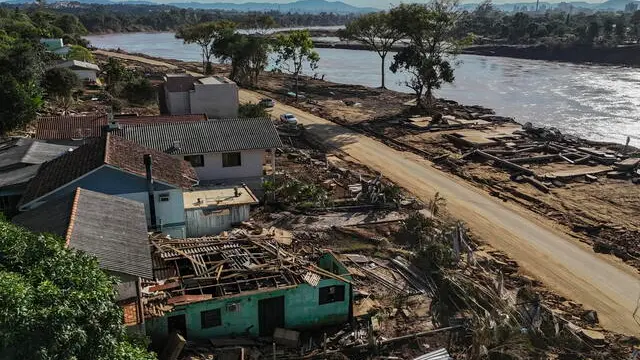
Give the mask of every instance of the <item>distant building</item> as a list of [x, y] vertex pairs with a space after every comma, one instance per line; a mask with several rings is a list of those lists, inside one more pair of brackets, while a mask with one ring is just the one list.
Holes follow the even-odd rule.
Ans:
[[173, 237], [185, 237], [184, 205], [182, 192], [197, 183], [197, 175], [189, 163], [158, 151], [146, 148], [107, 132], [102, 138], [89, 139], [87, 143], [73, 151], [41, 165], [37, 174], [29, 183], [18, 206], [20, 211], [29, 211], [49, 202], [57, 202], [74, 192], [79, 187], [93, 191], [135, 200], [144, 204], [149, 229], [160, 231]]
[[282, 143], [275, 127], [270, 119], [263, 118], [253, 119], [220, 119], [197, 122], [168, 123], [144, 125], [123, 125], [121, 129], [116, 130], [116, 134], [144, 146], [170, 154], [190, 162], [194, 168], [202, 184], [209, 185], [237, 185], [243, 183], [249, 185], [253, 191], [261, 189], [266, 154], [266, 150], [282, 147]]
[[62, 38], [40, 38], [40, 43], [44, 45], [47, 50], [48, 51], [61, 56], [66, 57], [70, 51], [72, 47], [65, 46]]
[[237, 117], [239, 104], [238, 87], [233, 81], [221, 76], [213, 76], [201, 78], [194, 77], [189, 74], [167, 74], [164, 79], [164, 84], [163, 88], [164, 96], [161, 96], [161, 109], [165, 109], [167, 113], [172, 115], [195, 114], [205, 113], [208, 118], [230, 118]]
[[73, 71], [77, 75], [80, 80], [92, 82], [97, 82], [97, 73], [101, 70], [97, 65], [87, 62], [75, 60], [69, 60], [57, 64], [49, 68], [67, 68]]
[[40, 164], [56, 158], [74, 149], [74, 147], [51, 144], [31, 139], [23, 138], [11, 139], [0, 143], [0, 211], [7, 216], [13, 216], [17, 211], [17, 205], [30, 180], [37, 174]]

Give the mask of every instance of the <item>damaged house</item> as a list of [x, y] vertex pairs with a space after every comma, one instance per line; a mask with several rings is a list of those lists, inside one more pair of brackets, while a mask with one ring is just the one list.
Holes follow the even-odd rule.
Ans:
[[53, 160], [42, 164], [38, 172], [28, 185], [19, 204], [19, 211], [25, 211], [34, 209], [46, 203], [59, 201], [75, 191], [79, 187], [89, 190], [130, 199], [144, 204], [149, 229], [160, 231], [175, 237], [185, 237], [183, 190], [187, 190], [197, 183], [197, 176], [191, 166], [186, 162], [163, 153], [145, 148], [108, 132], [104, 137], [88, 140], [86, 144]]
[[307, 329], [348, 322], [352, 315], [352, 296], [351, 277], [342, 263], [331, 253], [327, 252], [314, 262], [284, 252], [277, 242], [267, 236], [248, 235], [242, 230], [235, 230], [230, 237], [211, 237], [174, 240], [156, 239], [152, 241], [155, 250], [152, 256], [154, 276], [159, 281], [143, 288], [146, 333], [155, 344], [162, 344], [173, 331], [178, 332], [189, 339], [205, 339], [237, 335], [272, 336], [276, 328]]

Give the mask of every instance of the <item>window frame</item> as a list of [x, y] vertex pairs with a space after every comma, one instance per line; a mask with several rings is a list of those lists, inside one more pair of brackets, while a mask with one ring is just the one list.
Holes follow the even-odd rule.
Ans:
[[[222, 326], [222, 312], [220, 307], [215, 309], [205, 310], [200, 312], [200, 321], [201, 329], [205, 329]], [[208, 322], [214, 320], [214, 324], [209, 324]], [[213, 316], [213, 318], [207, 317], [209, 316]]]
[[170, 200], [170, 193], [166, 192], [168, 193], [160, 193], [158, 196], [158, 200], [161, 202], [169, 202]]
[[[241, 167], [242, 165], [242, 153], [240, 152], [225, 152], [227, 153], [222, 153], [222, 168]], [[232, 160], [235, 160], [235, 156], [238, 156], [237, 157], [237, 163], [236, 165], [234, 161], [233, 164], [228, 163]], [[234, 156], [233, 158], [228, 158], [232, 156]]]
[[[201, 155], [188, 155], [184, 156], [184, 160], [190, 163], [192, 167], [196, 168], [199, 167], [203, 167], [205, 166], [204, 155], [200, 154]], [[199, 159], [199, 162], [194, 163], [193, 159]]]
[[[334, 303], [339, 302], [343, 302], [345, 299], [346, 285], [330, 285], [328, 286], [320, 287], [318, 291], [318, 304], [321, 305]], [[332, 294], [331, 288], [335, 289]]]

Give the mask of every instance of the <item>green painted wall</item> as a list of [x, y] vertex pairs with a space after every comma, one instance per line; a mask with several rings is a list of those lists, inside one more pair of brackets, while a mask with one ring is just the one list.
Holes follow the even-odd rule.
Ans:
[[[171, 313], [159, 318], [150, 319], [146, 321], [146, 331], [154, 343], [161, 343], [168, 335], [167, 317], [186, 313], [187, 339], [204, 339], [223, 336], [241, 335], [246, 334], [257, 336], [259, 332], [258, 309], [258, 300], [281, 296], [285, 296], [285, 327], [291, 329], [303, 329], [343, 323], [348, 321], [350, 304], [350, 285], [334, 279], [322, 279], [317, 288], [305, 283], [289, 289], [281, 289], [224, 299], [205, 301], [177, 307]], [[345, 284], [345, 301], [319, 305], [319, 291], [320, 287]], [[216, 327], [201, 329], [201, 312], [217, 308], [221, 310], [222, 325]], [[227, 304], [237, 303], [240, 311], [234, 312], [227, 312]]]
[[[351, 305], [351, 285], [338, 280], [330, 279], [322, 279], [316, 288], [305, 283], [294, 287], [240, 295], [232, 298], [216, 299], [176, 307], [171, 313], [167, 313], [164, 317], [149, 319], [145, 322], [146, 332], [155, 344], [162, 344], [168, 335], [168, 317], [182, 314], [186, 314], [187, 338], [192, 339], [204, 339], [217, 337], [248, 334], [254, 336], [259, 335], [258, 302], [263, 299], [284, 296], [285, 300], [285, 327], [289, 329], [305, 329], [343, 323], [349, 320]], [[335, 285], [345, 285], [345, 297], [343, 301], [319, 305], [319, 294], [320, 288]], [[349, 280], [352, 280], [345, 266], [338, 261], [331, 253], [326, 253], [318, 260], [318, 266], [324, 269], [338, 274]], [[201, 311], [220, 309], [222, 322], [220, 326], [205, 328], [201, 328]], [[238, 304], [238, 311], [234, 312], [227, 311], [227, 304]]]

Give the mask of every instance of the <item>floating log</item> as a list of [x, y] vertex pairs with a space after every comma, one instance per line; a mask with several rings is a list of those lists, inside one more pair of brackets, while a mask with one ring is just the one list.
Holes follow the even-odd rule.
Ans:
[[523, 173], [531, 176], [535, 176], [534, 171], [523, 167], [507, 160], [502, 159], [490, 154], [480, 150], [476, 150], [475, 153], [483, 157], [496, 162], [506, 167]]

